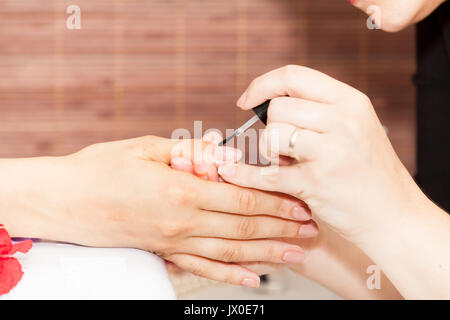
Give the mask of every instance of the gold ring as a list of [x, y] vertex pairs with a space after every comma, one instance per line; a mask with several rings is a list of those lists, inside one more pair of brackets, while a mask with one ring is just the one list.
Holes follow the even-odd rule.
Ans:
[[297, 129], [296, 127], [294, 131], [291, 135], [290, 140], [289, 138], [288, 155], [292, 158], [296, 158], [294, 155], [294, 150], [297, 138], [299, 131], [298, 127]]

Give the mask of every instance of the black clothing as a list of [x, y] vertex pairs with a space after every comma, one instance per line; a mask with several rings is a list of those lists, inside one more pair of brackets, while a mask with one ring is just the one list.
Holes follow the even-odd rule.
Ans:
[[428, 17], [416, 26], [417, 48], [417, 72], [414, 78], [417, 91], [416, 105], [417, 111], [417, 174], [416, 179], [421, 188], [432, 200], [446, 211], [450, 213], [450, 1], [446, 1]]

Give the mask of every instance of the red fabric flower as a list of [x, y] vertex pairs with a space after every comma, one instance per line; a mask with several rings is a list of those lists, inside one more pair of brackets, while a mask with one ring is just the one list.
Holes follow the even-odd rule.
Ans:
[[12, 243], [11, 239], [8, 233], [0, 223], [0, 295], [9, 293], [11, 289], [15, 287], [22, 277], [23, 273], [21, 266], [18, 260], [11, 256], [17, 252], [25, 253], [29, 251], [33, 244], [31, 240], [28, 240], [17, 243]]

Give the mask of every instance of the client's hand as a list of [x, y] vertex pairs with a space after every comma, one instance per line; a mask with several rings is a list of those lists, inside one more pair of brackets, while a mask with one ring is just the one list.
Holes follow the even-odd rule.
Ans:
[[[184, 157], [175, 157], [171, 159], [171, 167], [176, 170], [187, 172], [193, 174], [202, 179], [212, 181], [219, 181], [219, 178], [216, 164], [205, 161], [195, 163], [191, 161], [191, 159]], [[303, 217], [299, 219], [306, 221], [301, 228], [302, 230], [300, 238], [314, 238], [318, 233], [317, 225], [313, 220], [307, 221], [310, 219], [309, 212], [309, 208], [307, 208], [306, 204], [302, 203], [302, 207], [304, 207], [306, 211], [302, 213]], [[260, 261], [256, 262], [239, 263], [243, 266], [258, 274], [270, 274], [281, 266], [281, 264]], [[223, 138], [219, 133], [213, 131], [203, 137], [203, 140], [211, 143], [216, 146]], [[294, 242], [296, 238], [291, 239], [285, 238], [286, 242]], [[239, 150], [235, 151], [239, 153]]]
[[[168, 165], [171, 157], [194, 158], [199, 149], [203, 160], [217, 163], [234, 159], [236, 155], [233, 149], [211, 149], [204, 154], [206, 142], [176, 141], [154, 137], [144, 137], [130, 140], [93, 145], [67, 157], [8, 160], [2, 162], [5, 173], [15, 177], [1, 195], [11, 194], [11, 199], [17, 202], [16, 211], [28, 215], [20, 220], [10, 204], [11, 218], [7, 217], [1, 219], [15, 237], [32, 237], [76, 243], [91, 246], [118, 247], [133, 247], [155, 252], [166, 259], [189, 271], [215, 280], [254, 287], [259, 286], [259, 279], [256, 274], [243, 267], [230, 263], [264, 261], [277, 263], [298, 262], [304, 258], [301, 247], [270, 239], [281, 237], [301, 237], [304, 230], [299, 220], [309, 220], [309, 215], [300, 201], [226, 184], [206, 181], [189, 174], [173, 170]], [[22, 193], [27, 197], [16, 197]], [[25, 180], [28, 187], [23, 187]]]

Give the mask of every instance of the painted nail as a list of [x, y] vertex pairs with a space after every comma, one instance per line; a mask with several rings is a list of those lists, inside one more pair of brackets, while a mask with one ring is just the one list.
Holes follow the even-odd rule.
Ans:
[[236, 165], [232, 164], [226, 164], [219, 167], [218, 170], [219, 175], [227, 177], [233, 177], [236, 173]]
[[300, 263], [304, 261], [304, 253], [300, 251], [296, 250], [287, 250], [283, 255], [282, 259], [284, 262], [291, 263]]
[[237, 102], [237, 106], [242, 107], [240, 108], [244, 107], [247, 99], [247, 91], [245, 91], [238, 100]]
[[244, 286], [252, 288], [259, 288], [260, 282], [260, 280], [259, 279], [249, 278], [245, 278], [241, 281], [241, 285]]
[[291, 208], [290, 213], [292, 218], [296, 220], [303, 221], [307, 221], [311, 219], [311, 217], [310, 215], [305, 208], [297, 204], [296, 204]]
[[314, 224], [303, 224], [300, 228], [299, 232], [299, 236], [302, 238], [309, 238], [317, 236], [319, 232], [317, 226]]

